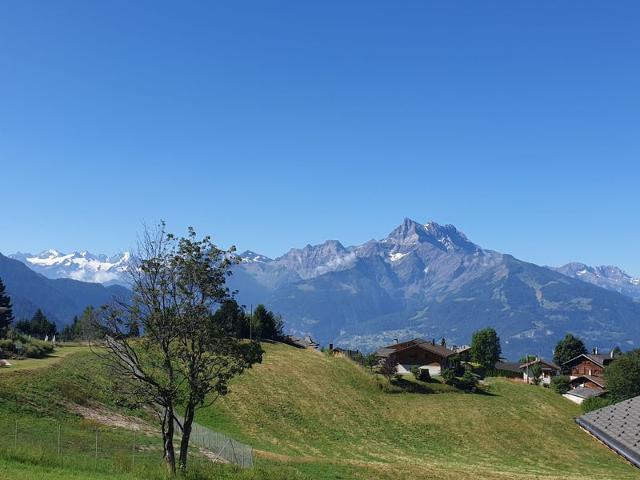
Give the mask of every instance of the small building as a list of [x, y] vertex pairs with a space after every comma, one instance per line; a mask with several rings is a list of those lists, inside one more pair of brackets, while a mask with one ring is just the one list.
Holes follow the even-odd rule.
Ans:
[[449, 367], [451, 358], [457, 353], [444, 346], [435, 344], [435, 341], [427, 341], [417, 338], [405, 342], [393, 344], [381, 348], [376, 352], [376, 356], [381, 362], [390, 357], [395, 359], [398, 363], [397, 370], [400, 374], [408, 373], [414, 368], [427, 369], [432, 376], [441, 374], [442, 370]]
[[578, 425], [635, 466], [640, 468], [640, 396], [638, 396], [588, 413], [576, 419]]
[[552, 377], [559, 375], [561, 370], [560, 367], [552, 362], [538, 358], [538, 359], [524, 363], [520, 367], [524, 381], [528, 383], [534, 383], [534, 377], [531, 370], [534, 365], [540, 365], [542, 372], [540, 379], [540, 383], [544, 385], [550, 385]]
[[579, 386], [574, 388], [573, 388], [566, 392], [563, 397], [577, 404], [582, 404], [584, 400], [589, 398], [603, 396], [606, 392], [606, 390], [587, 387]]
[[573, 358], [562, 365], [564, 370], [569, 372], [570, 379], [586, 375], [588, 376], [603, 377], [605, 367], [614, 359], [613, 354], [609, 355], [600, 355], [596, 353], [591, 354], [582, 354]]

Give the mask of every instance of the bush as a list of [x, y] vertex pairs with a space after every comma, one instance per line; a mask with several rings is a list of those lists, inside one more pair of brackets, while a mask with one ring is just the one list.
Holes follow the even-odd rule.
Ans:
[[556, 376], [551, 378], [551, 387], [556, 393], [560, 394], [564, 394], [568, 392], [570, 388], [570, 380], [568, 376]]
[[444, 368], [446, 369], [442, 370], [441, 375], [446, 384], [452, 385], [455, 381], [456, 376], [455, 375], [455, 370], [450, 368]]
[[467, 370], [462, 376], [457, 383], [457, 387], [464, 391], [475, 392], [477, 388], [478, 383], [478, 379], [476, 375], [471, 372], [472, 371]]
[[585, 413], [605, 407], [612, 403], [608, 398], [600, 397], [592, 397], [585, 400], [581, 405], [583, 413]]
[[431, 379], [430, 373], [428, 369], [422, 369], [418, 367], [413, 367], [415, 368], [412, 368], [411, 372], [417, 380], [424, 382], [428, 382], [432, 380]]

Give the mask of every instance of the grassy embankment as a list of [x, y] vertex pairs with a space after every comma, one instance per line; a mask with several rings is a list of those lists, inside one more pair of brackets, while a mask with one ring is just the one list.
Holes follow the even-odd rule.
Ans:
[[[390, 478], [519, 480], [540, 479], [637, 479], [639, 473], [578, 429], [572, 418], [580, 413], [579, 408], [549, 390], [510, 382], [502, 379], [491, 379], [487, 394], [454, 393], [447, 387], [435, 384], [431, 388], [442, 393], [386, 393], [379, 388], [374, 377], [348, 360], [281, 345], [265, 345], [266, 353], [263, 364], [256, 366], [234, 382], [229, 395], [198, 415], [198, 422], [254, 446], [258, 452], [257, 471], [242, 474], [247, 478]], [[64, 358], [55, 368], [18, 372], [0, 378], [0, 414], [9, 417], [19, 415], [22, 421], [45, 422], [53, 416], [81, 429], [86, 424], [67, 411], [69, 402], [99, 402], [114, 410], [126, 412], [126, 405], [113, 396], [110, 383], [96, 359], [86, 352]], [[92, 470], [91, 465], [71, 462], [61, 465], [53, 459], [25, 453], [11, 455], [11, 449], [0, 449], [0, 478], [58, 478], [62, 480], [78, 478], [137, 478], [132, 474], [117, 473], [126, 469], [101, 464]], [[200, 478], [236, 478], [237, 471], [216, 468]], [[114, 442], [130, 443], [131, 432], [113, 428]], [[148, 437], [149, 449], [156, 448], [157, 439]], [[43, 469], [51, 469], [52, 476], [41, 477]], [[122, 461], [125, 465], [131, 459], [125, 455]], [[81, 476], [90, 470], [93, 477]], [[154, 478], [148, 472], [143, 478]]]

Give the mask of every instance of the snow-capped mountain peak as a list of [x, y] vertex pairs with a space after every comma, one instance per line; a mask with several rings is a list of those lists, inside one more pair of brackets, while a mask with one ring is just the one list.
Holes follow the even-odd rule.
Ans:
[[82, 281], [109, 284], [125, 284], [124, 277], [130, 258], [130, 252], [124, 252], [110, 257], [103, 254], [95, 255], [85, 250], [68, 253], [63, 253], [54, 249], [48, 249], [36, 255], [28, 253], [17, 253], [9, 256], [12, 258], [21, 261], [35, 271], [49, 278], [70, 278]]
[[272, 259], [263, 255], [257, 253], [250, 250], [247, 250], [242, 253], [239, 256], [242, 262], [249, 263], [267, 263], [273, 261]]
[[635, 278], [616, 266], [607, 265], [595, 266], [591, 266], [578, 262], [573, 262], [560, 267], [553, 269], [559, 272], [570, 277], [579, 279], [586, 282], [611, 290], [613, 290], [636, 299], [640, 299], [640, 278]]

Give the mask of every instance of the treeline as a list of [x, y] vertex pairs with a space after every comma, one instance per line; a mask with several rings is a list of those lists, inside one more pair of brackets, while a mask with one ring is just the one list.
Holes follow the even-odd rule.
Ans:
[[231, 327], [239, 338], [248, 338], [256, 340], [262, 339], [279, 341], [284, 339], [283, 328], [283, 321], [281, 316], [267, 309], [263, 304], [259, 304], [251, 313], [247, 314], [243, 308], [239, 305], [235, 299], [231, 299], [224, 302], [214, 314], [214, 320], [217, 324], [221, 325], [225, 324]]

